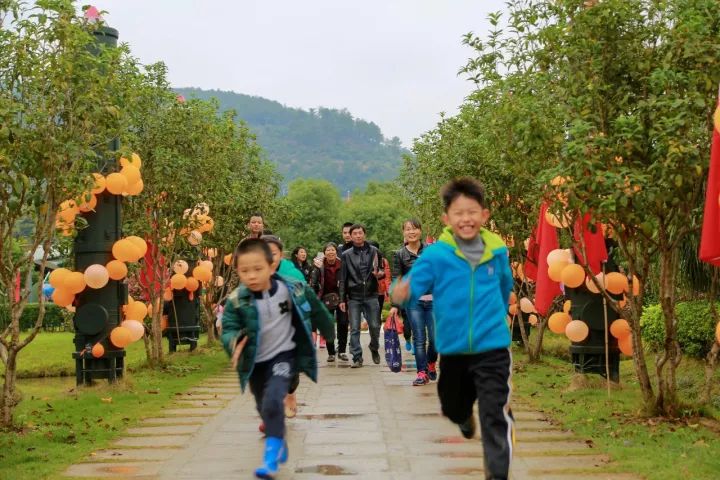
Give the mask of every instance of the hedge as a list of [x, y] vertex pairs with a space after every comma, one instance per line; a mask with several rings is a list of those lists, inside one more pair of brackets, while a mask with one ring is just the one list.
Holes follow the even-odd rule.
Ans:
[[[45, 303], [45, 312], [43, 322], [43, 329], [48, 330], [64, 330], [69, 319], [69, 313], [64, 309], [59, 307], [53, 303]], [[21, 330], [25, 331], [33, 327], [37, 319], [39, 308], [39, 303], [27, 303], [21, 316], [20, 323]], [[10, 313], [7, 305], [0, 305], [0, 327], [4, 327], [8, 325], [10, 320]]]
[[[676, 304], [676, 313], [678, 320], [678, 340], [684, 354], [697, 358], [703, 358], [711, 348], [715, 338], [715, 330], [716, 322], [711, 313], [709, 301], [689, 301]], [[641, 319], [642, 338], [646, 345], [657, 351], [662, 349], [665, 336], [664, 318], [661, 305], [656, 304], [645, 307]], [[720, 305], [717, 306], [720, 312]]]

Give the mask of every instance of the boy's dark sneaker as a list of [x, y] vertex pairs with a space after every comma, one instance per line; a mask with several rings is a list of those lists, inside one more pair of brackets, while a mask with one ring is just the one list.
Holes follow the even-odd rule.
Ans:
[[416, 378], [411, 385], [416, 386], [421, 386], [425, 385], [429, 383], [429, 379], [425, 372], [419, 372]]
[[463, 423], [458, 426], [464, 438], [468, 439], [472, 439], [475, 435], [476, 431], [476, 424], [474, 416], [471, 414], [469, 418]]
[[335, 362], [335, 356], [333, 355], [329, 355], [327, 359], [328, 364], [329, 363], [331, 363]]
[[361, 360], [356, 360], [355, 362], [354, 360], [350, 368], [361, 368], [363, 365], [363, 361]]
[[339, 353], [338, 356], [339, 359], [343, 361], [348, 361], [349, 359], [346, 353]]
[[428, 365], [428, 370], [427, 374], [430, 381], [436, 381], [437, 379], [437, 374], [436, 363], [434, 362], [429, 362]]
[[372, 352], [371, 350], [372, 358], [374, 364], [380, 364], [380, 356], [378, 351], [377, 350], [373, 350]]

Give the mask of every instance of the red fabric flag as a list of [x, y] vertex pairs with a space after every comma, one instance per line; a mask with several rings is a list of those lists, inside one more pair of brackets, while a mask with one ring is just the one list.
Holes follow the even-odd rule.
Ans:
[[706, 194], [702, 231], [699, 254], [700, 260], [716, 266], [720, 266], [720, 156], [720, 97], [718, 103], [714, 116], [714, 124], [711, 149], [709, 172]]
[[582, 254], [581, 241], [581, 237], [587, 256], [587, 263], [591, 271], [596, 275], [602, 272], [602, 267], [601, 263], [607, 261], [608, 255], [603, 234], [601, 225], [598, 221], [592, 227], [590, 213], [586, 213], [582, 218], [577, 220], [574, 226], [574, 241], [575, 245], [573, 249], [576, 257], [576, 264], [585, 265], [585, 260]]
[[535, 298], [535, 307], [538, 313], [544, 316], [547, 314], [553, 302], [554, 298], [562, 293], [559, 283], [552, 280], [548, 274], [548, 269], [547, 256], [551, 251], [559, 248], [559, 242], [556, 229], [545, 220], [545, 216], [548, 206], [545, 202], [541, 207], [537, 225], [534, 233], [531, 238], [528, 250], [528, 256], [525, 266], [525, 274], [529, 277], [527, 268], [534, 269], [536, 285]]
[[[139, 282], [143, 288], [143, 294], [146, 301], [150, 300], [152, 290], [157, 294], [161, 293], [163, 288], [162, 279], [157, 277], [155, 268], [159, 267], [159, 271], [163, 271], [165, 267], [165, 258], [161, 255], [157, 246], [148, 240], [146, 240], [148, 248], [144, 258], [145, 260], [144, 265], [139, 274]], [[156, 261], [158, 265], [156, 267]]]

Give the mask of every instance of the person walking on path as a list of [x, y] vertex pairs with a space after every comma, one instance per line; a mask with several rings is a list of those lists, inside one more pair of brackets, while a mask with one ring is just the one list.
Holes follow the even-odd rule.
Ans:
[[262, 214], [258, 212], [256, 212], [251, 215], [249, 220], [247, 226], [249, 233], [246, 238], [259, 238], [263, 235], [265, 226], [264, 223], [264, 218]]
[[313, 274], [314, 266], [308, 260], [307, 249], [304, 247], [298, 245], [293, 251], [291, 255], [291, 261], [296, 268], [302, 273], [307, 283], [310, 283], [312, 272]]
[[368, 243], [376, 248], [379, 253], [379, 267], [383, 272], [382, 278], [378, 278], [378, 297], [379, 307], [382, 319], [382, 312], [389, 289], [392, 277], [389, 262], [381, 252], [379, 243], [375, 241], [369, 241]]
[[[349, 324], [347, 314], [339, 308], [340, 301], [339, 286], [341, 271], [341, 261], [337, 254], [337, 246], [331, 242], [324, 247], [324, 257], [318, 260], [321, 266], [314, 270], [312, 283], [316, 288], [319, 297], [331, 314], [335, 316], [337, 328], [337, 355], [340, 360], [344, 361], [348, 361], [348, 357], [346, 353], [347, 345]], [[334, 357], [331, 361], [331, 347], [328, 343], [328, 362], [334, 361]]]
[[310, 333], [312, 323], [329, 335], [332, 330], [332, 317], [309, 287], [297, 281], [285, 278], [273, 273], [273, 257], [268, 244], [261, 239], [248, 239], [241, 242], [236, 253], [236, 265], [241, 285], [229, 295], [223, 315], [223, 346], [231, 358], [233, 367], [238, 373], [242, 391], [249, 385], [259, 412], [265, 425], [266, 439], [262, 465], [255, 470], [255, 477], [272, 479], [279, 469], [279, 465], [287, 462], [289, 453], [285, 435], [285, 420], [283, 402], [295, 372], [302, 372], [317, 382], [317, 365]]
[[350, 234], [350, 230], [354, 223], [352, 222], [345, 222], [342, 227], [342, 242], [337, 248], [338, 256], [341, 256], [344, 252], [352, 247], [352, 239]]
[[438, 390], [443, 414], [458, 425], [464, 437], [474, 438], [476, 423], [472, 413], [474, 403], [478, 400], [486, 479], [508, 479], [514, 444], [514, 423], [510, 407], [512, 362], [510, 347], [510, 333], [506, 321], [506, 313], [513, 282], [508, 255], [508, 249], [499, 236], [483, 228], [489, 217], [483, 188], [475, 179], [461, 178], [449, 182], [442, 190], [445, 229], [437, 242], [427, 247], [406, 276], [394, 286], [392, 296], [393, 302], [407, 306], [415, 305], [427, 292], [433, 294], [436, 329], [436, 347], [440, 355], [440, 371]]
[[[409, 304], [405, 310], [405, 315], [408, 319], [412, 329], [412, 336], [414, 340], [414, 352], [417, 368], [417, 377], [413, 382], [413, 386], [421, 386], [437, 379], [436, 361], [438, 357], [435, 347], [435, 342], [432, 294], [427, 293], [419, 297], [417, 304]], [[408, 219], [403, 224], [403, 234], [406, 241], [403, 247], [396, 252], [394, 258], [393, 278], [402, 278], [407, 276], [413, 265], [426, 247], [422, 241], [422, 231], [420, 222], [415, 219]], [[397, 314], [399, 310], [399, 305], [393, 304], [389, 314]]]
[[384, 277], [384, 272], [381, 268], [379, 251], [365, 240], [366, 232], [364, 227], [358, 223], [349, 228], [353, 246], [343, 252], [339, 290], [341, 311], [348, 313], [350, 324], [350, 352], [353, 357], [351, 368], [359, 368], [363, 366], [363, 354], [360, 342], [361, 314], [367, 321], [371, 338], [369, 346], [374, 364], [380, 364], [379, 345], [380, 317], [379, 303], [377, 298], [378, 286], [378, 280]]

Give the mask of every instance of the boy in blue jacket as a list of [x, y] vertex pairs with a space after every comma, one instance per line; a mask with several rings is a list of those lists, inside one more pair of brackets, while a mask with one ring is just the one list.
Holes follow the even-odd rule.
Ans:
[[232, 359], [233, 367], [237, 370], [243, 391], [248, 384], [255, 399], [257, 408], [265, 424], [266, 442], [263, 463], [255, 472], [255, 477], [273, 479], [280, 465], [288, 460], [288, 449], [285, 440], [285, 418], [283, 402], [298, 372], [305, 372], [315, 382], [317, 378], [317, 362], [311, 335], [312, 324], [329, 337], [333, 334], [333, 318], [308, 285], [274, 273], [272, 253], [267, 243], [260, 239], [246, 239], [241, 242], [236, 251], [236, 264], [241, 285], [228, 296], [222, 318], [222, 341], [225, 349]]
[[442, 218], [446, 226], [438, 242], [429, 246], [415, 263], [406, 277], [398, 282], [392, 293], [394, 303], [409, 305], [416, 304], [421, 296], [429, 293], [433, 294], [435, 325], [435, 346], [441, 356], [438, 389], [443, 414], [458, 425], [465, 438], [474, 438], [476, 425], [472, 412], [474, 402], [478, 400], [486, 479], [508, 480], [514, 440], [514, 428], [510, 405], [512, 362], [510, 348], [511, 337], [506, 321], [508, 302], [513, 285], [507, 248], [499, 236], [483, 228], [489, 216], [482, 186], [475, 179], [459, 178], [445, 185], [441, 193], [445, 212]]

